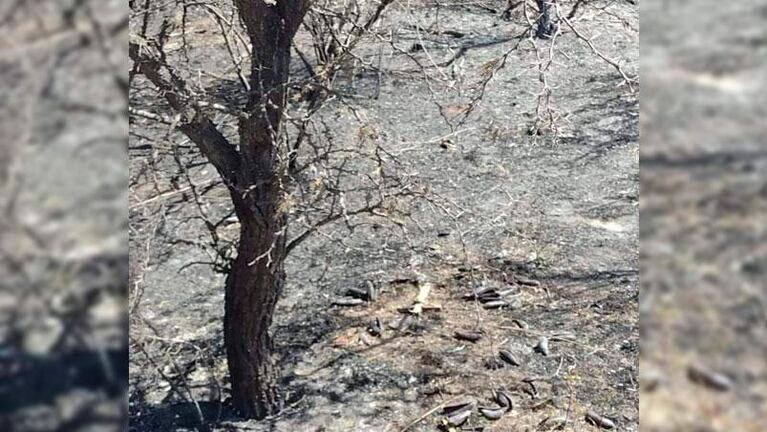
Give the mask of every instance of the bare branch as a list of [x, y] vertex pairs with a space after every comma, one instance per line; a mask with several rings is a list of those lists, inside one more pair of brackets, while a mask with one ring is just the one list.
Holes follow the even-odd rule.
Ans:
[[198, 146], [200, 150], [210, 161], [224, 179], [231, 183], [235, 183], [240, 164], [240, 158], [235, 148], [221, 133], [209, 118], [202, 112], [200, 104], [195, 105], [187, 91], [182, 79], [165, 65], [171, 78], [167, 80], [162, 74], [163, 66], [158, 58], [149, 55], [143, 47], [132, 41], [129, 45], [129, 55], [137, 67], [137, 71], [151, 81], [164, 96], [171, 107], [179, 115], [177, 128], [186, 135]]

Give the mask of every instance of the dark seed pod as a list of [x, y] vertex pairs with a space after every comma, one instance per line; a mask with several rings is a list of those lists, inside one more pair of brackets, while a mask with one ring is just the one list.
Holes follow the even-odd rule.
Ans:
[[479, 412], [486, 418], [492, 420], [497, 420], [501, 418], [506, 411], [507, 411], [505, 407], [480, 407]]
[[611, 420], [601, 415], [600, 415], [593, 411], [589, 411], [586, 415], [586, 420], [591, 423], [601, 428], [607, 429], [611, 429], [615, 428], [615, 423]]
[[519, 319], [515, 319], [511, 321], [518, 327], [522, 329], [528, 329], [529, 327], [529, 325], [524, 321]]
[[367, 281], [367, 300], [371, 302], [373, 302], [377, 300], [379, 295], [379, 289], [371, 281]]
[[472, 291], [472, 292], [464, 295], [463, 298], [467, 300], [473, 300], [478, 299], [481, 297], [490, 293], [495, 293], [494, 289], [487, 287], [486, 288], [482, 288], [477, 290]]
[[732, 380], [730, 378], [723, 374], [710, 370], [699, 365], [690, 365], [688, 368], [688, 378], [693, 382], [718, 391], [729, 391], [733, 386]]
[[521, 363], [512, 352], [509, 351], [502, 348], [499, 352], [501, 359], [514, 366], [520, 366]]
[[496, 309], [508, 306], [508, 303], [502, 300], [494, 300], [496, 301], [491, 301], [484, 304], [483, 307], [485, 309]]
[[442, 413], [446, 415], [454, 415], [460, 412], [468, 411], [469, 413], [473, 411], [474, 407], [474, 400], [469, 398], [465, 398], [445, 405], [442, 410]]
[[346, 296], [360, 299], [364, 300], [368, 300], [369, 296], [367, 290], [365, 290], [357, 288], [348, 288], [345, 294]]
[[468, 410], [466, 411], [461, 411], [450, 415], [446, 417], [446, 421], [449, 426], [458, 427], [465, 423], [467, 419], [472, 415], [472, 411]]
[[355, 306], [360, 305], [365, 303], [365, 301], [359, 298], [345, 297], [346, 298], [336, 299], [332, 304], [336, 306], [344, 306], [346, 307], [351, 306]]
[[479, 296], [479, 301], [482, 303], [487, 303], [502, 300], [501, 296], [494, 292], [487, 294], [480, 297]]
[[478, 341], [482, 336], [482, 334], [478, 332], [462, 330], [458, 330], [454, 332], [454, 337], [460, 340], [464, 340], [474, 342]]
[[511, 410], [513, 407], [513, 402], [509, 394], [502, 390], [495, 391], [495, 399], [497, 403], [501, 406], [506, 408], [507, 410]]

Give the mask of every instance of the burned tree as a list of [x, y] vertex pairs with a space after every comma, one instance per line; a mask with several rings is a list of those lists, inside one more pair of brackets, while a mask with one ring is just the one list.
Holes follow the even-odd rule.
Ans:
[[237, 254], [226, 281], [224, 333], [231, 379], [233, 404], [243, 416], [260, 418], [280, 410], [281, 402], [276, 386], [277, 372], [271, 358], [272, 346], [269, 331], [275, 306], [285, 283], [284, 261], [286, 254], [287, 217], [281, 206], [283, 191], [277, 155], [277, 145], [285, 104], [291, 42], [307, 10], [307, 2], [302, 0], [268, 1], [236, 0], [234, 4], [247, 33], [252, 48], [248, 95], [244, 110], [238, 113], [239, 142], [237, 147], [225, 137], [205, 111], [207, 105], [197, 99], [180, 76], [166, 62], [162, 46], [170, 29], [169, 21], [164, 21], [158, 37], [151, 41], [134, 38], [129, 47], [131, 58], [134, 62], [134, 74], [142, 74], [161, 92], [176, 115], [177, 128], [191, 140], [216, 169], [228, 188], [240, 226], [240, 236]]
[[[306, 1], [233, 1], [233, 10], [239, 21], [226, 19], [229, 14], [211, 3], [179, 3], [181, 11], [166, 4], [148, 0], [132, 2], [132, 31], [129, 52], [133, 65], [130, 76], [133, 91], [141, 93], [148, 82], [151, 93], [159, 93], [164, 104], [131, 104], [131, 119], [143, 118], [182, 133], [217, 172], [227, 193], [239, 226], [239, 236], [220, 235], [219, 229], [228, 226], [228, 215], [217, 221], [205, 214], [200, 197], [187, 172], [185, 176], [212, 241], [204, 247], [215, 254], [214, 269], [226, 274], [224, 332], [233, 403], [243, 417], [261, 418], [281, 410], [282, 401], [276, 383], [280, 372], [272, 360], [272, 342], [269, 332], [275, 307], [285, 284], [285, 257], [320, 228], [340, 219], [353, 231], [353, 217], [364, 216], [386, 219], [399, 212], [394, 200], [418, 195], [422, 189], [411, 179], [399, 177], [397, 170], [383, 167], [395, 157], [380, 147], [374, 127], [363, 123], [347, 148], [332, 139], [333, 131], [325, 122], [312, 123], [312, 116], [321, 108], [324, 98], [317, 95], [330, 93], [333, 74], [352, 58], [346, 51], [367, 33], [391, 1], [386, 1], [350, 18], [341, 13], [334, 20], [352, 20], [343, 34], [335, 33], [333, 37], [343, 37], [347, 42], [322, 64], [323, 75], [311, 73], [302, 81], [289, 79], [291, 48], [302, 54], [292, 41], [310, 7]], [[211, 19], [207, 23], [218, 25], [232, 69], [237, 71], [240, 87], [229, 101], [218, 99], [210, 92], [222, 87], [222, 81], [202, 82], [189, 63], [188, 51], [197, 52], [185, 40], [191, 8]], [[176, 143], [172, 151], [179, 170], [185, 171]], [[314, 13], [335, 14], [334, 10], [314, 3]], [[305, 105], [304, 111], [288, 113], [288, 97], [293, 105]], [[288, 217], [293, 216], [294, 233], [288, 234]], [[170, 180], [172, 187], [178, 188], [179, 175]], [[302, 65], [317, 70], [305, 57]], [[297, 156], [300, 150], [307, 154], [302, 160]]]
[[[534, 25], [534, 33], [536, 38], [543, 39], [550, 39], [556, 30], [556, 25], [552, 22], [551, 15], [551, 7], [554, 0], [535, 0], [538, 12], [537, 17], [534, 22], [530, 22], [531, 30]], [[508, 0], [506, 7], [501, 15], [504, 20], [510, 21], [512, 18], [512, 14], [520, 5], [525, 10], [528, 3], [524, 0]], [[574, 14], [581, 2], [579, 1], [573, 7], [571, 14]]]
[[[233, 0], [233, 13], [215, 2], [178, 2], [174, 10], [166, 3], [138, 0], [131, 3], [133, 12], [130, 54], [133, 64], [131, 89], [140, 91], [152, 101], [143, 106], [138, 96], [130, 109], [132, 120], [142, 118], [163, 126], [169, 139], [172, 131], [181, 132], [192, 144], [173, 142], [169, 145], [152, 141], [151, 150], [170, 149], [174, 157], [183, 152], [202, 156], [216, 169], [235, 217], [206, 214], [195, 185], [186, 171], [187, 188], [178, 188], [180, 175], [170, 179], [170, 191], [155, 187], [157, 194], [147, 202], [189, 189], [213, 242], [202, 247], [213, 255], [210, 264], [226, 275], [224, 334], [234, 405], [243, 416], [260, 418], [279, 411], [282, 401], [276, 384], [280, 369], [272, 361], [272, 344], [269, 329], [277, 302], [285, 284], [285, 258], [303, 239], [332, 221], [341, 221], [353, 232], [355, 216], [364, 214], [402, 226], [390, 216], [400, 210], [392, 198], [425, 194], [417, 183], [418, 171], [385, 165], [401, 155], [381, 147], [382, 136], [346, 97], [353, 90], [357, 67], [377, 73], [378, 90], [370, 91], [377, 96], [381, 84], [383, 47], [408, 65], [397, 73], [411, 77], [424, 77], [430, 103], [438, 107], [452, 133], [434, 142], [445, 142], [476, 109], [493, 77], [518, 55], [525, 40], [531, 42], [538, 72], [535, 82], [541, 82], [540, 113], [549, 108], [547, 76], [553, 50], [538, 45], [555, 45], [557, 31], [548, 41], [535, 41], [535, 17], [524, 8], [526, 21], [502, 56], [484, 64], [466, 85], [455, 104], [454, 90], [464, 84], [460, 64], [473, 41], [461, 41], [460, 49], [453, 49], [450, 34], [418, 23], [407, 30], [417, 37], [421, 51], [413, 52], [391, 28], [380, 30], [374, 24], [391, 0], [377, 2], [337, 1], [313, 2], [294, 0]], [[329, 100], [339, 101], [348, 120], [354, 118], [362, 125], [344, 140], [337, 124], [328, 125], [324, 116], [311, 117]], [[186, 38], [195, 39], [195, 19], [206, 24], [196, 32], [219, 39], [220, 49], [204, 51]], [[221, 247], [218, 229], [227, 219], [238, 220], [228, 225], [239, 231]], [[301, 61], [289, 71], [291, 49]], [[366, 45], [365, 55], [348, 51], [356, 45]], [[357, 44], [364, 33], [370, 35], [371, 44]], [[350, 90], [333, 86], [348, 78]], [[205, 17], [190, 18], [188, 9], [194, 9]], [[176, 160], [180, 172], [186, 170], [182, 156]], [[216, 57], [198, 63], [194, 55]], [[226, 63], [213, 73], [205, 68]], [[294, 38], [303, 20], [305, 32]], [[423, 44], [428, 34], [433, 40], [428, 47]], [[341, 178], [354, 177], [355, 185]], [[443, 61], [435, 62], [433, 55], [439, 54]]]

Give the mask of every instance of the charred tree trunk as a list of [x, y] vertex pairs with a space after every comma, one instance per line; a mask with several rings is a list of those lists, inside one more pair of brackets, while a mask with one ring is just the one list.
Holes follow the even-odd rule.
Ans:
[[[277, 384], [279, 371], [272, 359], [273, 346], [269, 331], [275, 307], [285, 284], [284, 260], [285, 254], [285, 218], [278, 210], [281, 192], [278, 186], [270, 184], [258, 188], [258, 201], [250, 204], [238, 197], [235, 202], [241, 223], [240, 239], [237, 256], [226, 282], [224, 334], [232, 391], [232, 401], [239, 414], [248, 418], [261, 418], [279, 411], [283, 405]], [[254, 213], [250, 207], [254, 204], [261, 213]]]
[[277, 386], [279, 372], [272, 360], [272, 344], [269, 331], [275, 307], [285, 283], [284, 261], [286, 254], [286, 217], [280, 208], [283, 193], [276, 153], [284, 100], [283, 87], [287, 80], [287, 66], [289, 51], [288, 47], [273, 51], [271, 58], [275, 63], [261, 62], [258, 82], [254, 81], [254, 96], [248, 108], [250, 116], [240, 121], [240, 153], [242, 161], [236, 183], [230, 186], [230, 193], [241, 226], [237, 257], [226, 282], [225, 321], [224, 333], [232, 388], [233, 403], [241, 415], [248, 418], [261, 418], [279, 411], [282, 405]]
[[247, 116], [241, 118], [239, 125], [241, 163], [234, 182], [230, 186], [230, 192], [241, 226], [238, 254], [226, 282], [225, 317], [224, 333], [234, 406], [242, 416], [249, 418], [261, 418], [279, 411], [283, 407], [278, 385], [279, 371], [272, 358], [273, 347], [269, 331], [276, 304], [282, 292], [285, 282], [284, 262], [286, 254], [287, 218], [281, 208], [283, 193], [277, 150], [289, 76], [290, 49], [293, 36], [306, 10], [302, 0], [280, 1], [273, 5], [260, 1], [236, 0], [235, 4], [252, 43], [252, 60], [250, 80], [251, 91], [246, 108]]
[[[286, 254], [287, 218], [280, 206], [283, 200], [282, 169], [277, 154], [288, 81], [291, 42], [308, 8], [308, 0], [232, 0], [252, 44], [250, 88], [244, 113], [239, 120], [239, 148], [228, 140], [196, 102], [196, 95], [190, 92], [180, 75], [167, 62], [161, 44], [145, 42], [145, 37], [129, 42], [129, 56], [134, 62], [134, 71], [143, 75], [161, 91], [169, 105], [178, 115], [178, 129], [189, 137], [217, 170], [228, 187], [233, 204], [241, 225], [238, 253], [226, 280], [224, 334], [232, 391], [232, 402], [241, 415], [247, 418], [261, 418], [279, 411], [282, 405], [278, 387], [279, 370], [272, 360], [273, 347], [269, 331], [276, 304], [285, 284], [284, 262]], [[156, 40], [165, 40], [170, 24], [165, 19]]]
[[536, 37], [544, 39], [546, 38], [550, 38], [555, 30], [554, 25], [551, 20], [550, 11], [551, 6], [550, 2], [554, 0], [537, 0], [537, 3], [539, 10], [540, 15], [539, 16], [537, 29], [536, 33]]

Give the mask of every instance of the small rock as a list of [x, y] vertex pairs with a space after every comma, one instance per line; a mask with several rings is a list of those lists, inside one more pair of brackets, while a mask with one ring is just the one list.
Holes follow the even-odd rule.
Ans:
[[81, 389], [74, 389], [55, 399], [55, 403], [58, 414], [62, 421], [66, 422], [71, 421], [84, 413], [87, 413], [90, 408], [99, 401], [98, 394]]
[[364, 333], [360, 333], [359, 338], [360, 342], [367, 346], [371, 346], [375, 344], [375, 340], [371, 338], [371, 337]]
[[643, 367], [640, 369], [639, 376], [639, 384], [641, 389], [649, 393], [655, 391], [662, 383], [663, 385], [664, 378], [660, 371], [653, 369], [647, 369]]
[[62, 421], [55, 407], [46, 405], [38, 404], [23, 408], [11, 413], [12, 417], [4, 415], [3, 423], [7, 424], [5, 419], [9, 417], [11, 430], [24, 431], [44, 431], [61, 430]]
[[406, 402], [415, 402], [418, 398], [418, 391], [414, 388], [410, 388], [404, 392], [403, 400]]
[[[81, 302], [74, 294], [68, 292], [54, 293], [50, 301], [51, 310], [60, 315], [66, 314], [75, 311], [80, 305]], [[4, 303], [1, 299], [0, 304]]]
[[545, 356], [549, 356], [549, 340], [547, 337], [543, 336], [538, 339], [537, 345], [534, 348], [535, 351], [540, 353]]
[[375, 318], [370, 324], [368, 327], [368, 332], [372, 335], [377, 337], [381, 335], [382, 331], [381, 321], [377, 318]]
[[424, 264], [424, 258], [421, 256], [417, 254], [413, 254], [410, 258], [409, 263], [410, 267], [415, 268], [417, 268]]

